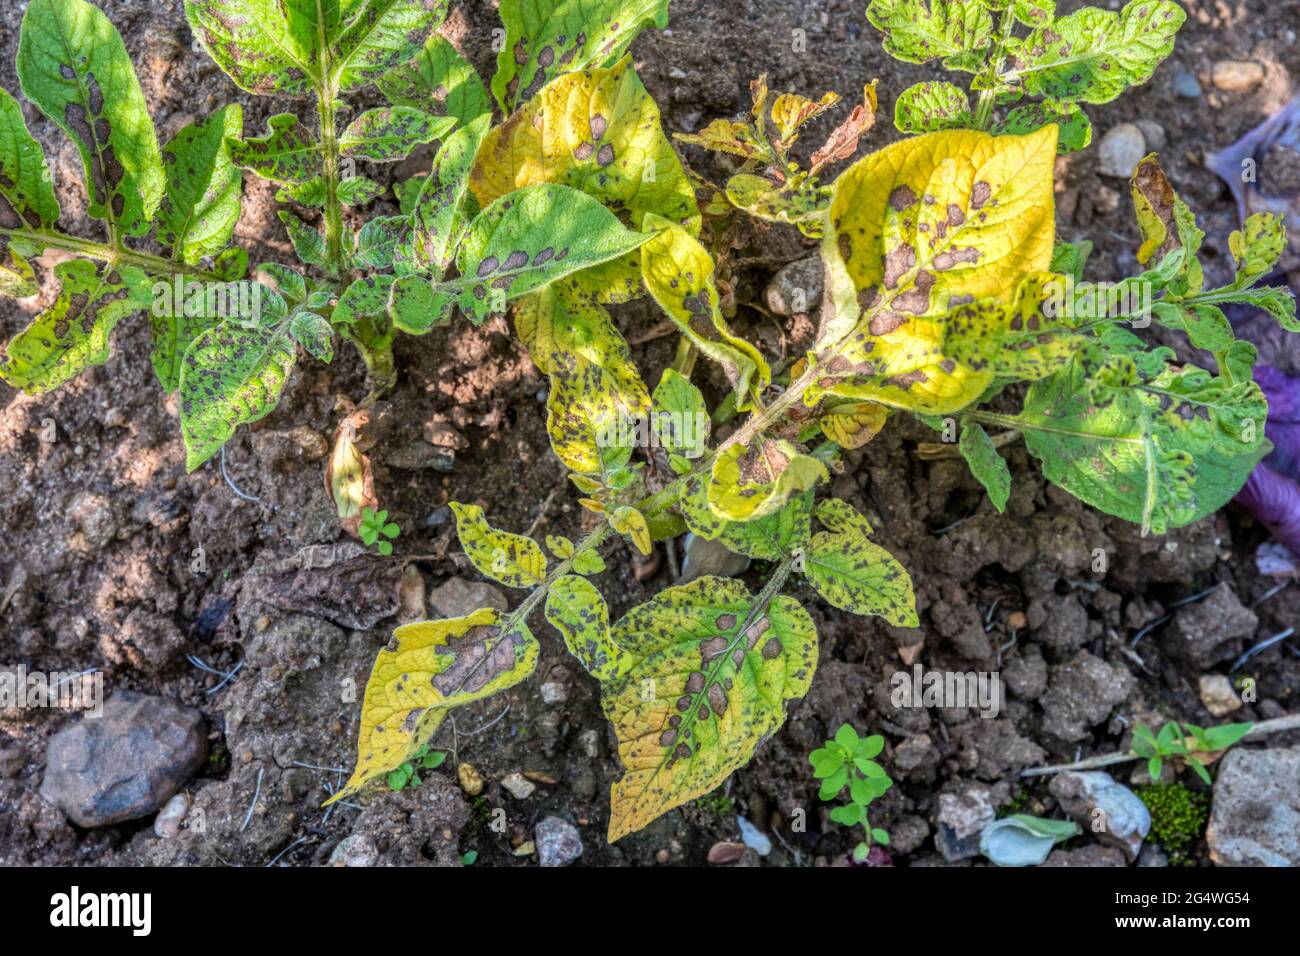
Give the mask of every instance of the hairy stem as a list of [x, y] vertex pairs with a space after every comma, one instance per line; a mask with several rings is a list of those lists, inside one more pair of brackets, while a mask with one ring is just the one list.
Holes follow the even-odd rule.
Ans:
[[339, 151], [337, 137], [335, 91], [331, 82], [317, 89], [317, 100], [323, 168], [322, 174], [325, 186], [324, 221], [327, 259], [326, 264], [327, 272], [338, 277], [345, 269], [342, 240], [342, 215], [338, 192], [340, 178], [339, 165]]
[[0, 236], [10, 240], [26, 241], [47, 249], [58, 249], [111, 265], [132, 265], [154, 275], [169, 275], [180, 274], [206, 281], [223, 281], [222, 277], [210, 271], [180, 261], [91, 240], [87, 240], [53, 231], [20, 229], [0, 229]]

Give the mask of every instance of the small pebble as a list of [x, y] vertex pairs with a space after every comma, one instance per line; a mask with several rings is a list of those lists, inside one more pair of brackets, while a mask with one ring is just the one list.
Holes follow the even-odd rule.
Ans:
[[164, 806], [155, 819], [154, 831], [157, 836], [164, 839], [170, 839], [178, 834], [192, 804], [192, 799], [187, 793], [176, 793]]
[[1202, 703], [1211, 714], [1217, 718], [1225, 716], [1242, 707], [1242, 702], [1228, 677], [1222, 674], [1203, 674], [1199, 681], [1199, 695]]
[[552, 816], [544, 819], [537, 824], [534, 834], [540, 866], [546, 867], [556, 867], [566, 865], [576, 860], [582, 855], [583, 847], [578, 829], [561, 818]]
[[667, 864], [671, 858], [669, 851], [665, 848], [661, 848], [656, 853], [655, 858], [657, 863], [661, 865]]
[[463, 791], [470, 796], [476, 796], [482, 793], [484, 786], [484, 782], [480, 773], [470, 763], [461, 763], [458, 767], [458, 778]]
[[707, 862], [711, 865], [728, 865], [736, 863], [744, 853], [745, 847], [743, 843], [725, 841], [714, 844], [709, 850], [707, 856]]
[[1121, 123], [1109, 130], [1103, 137], [1100, 143], [1098, 153], [1098, 169], [1104, 175], [1125, 179], [1130, 177], [1134, 168], [1146, 153], [1146, 143], [1141, 129], [1133, 123]]
[[755, 851], [760, 856], [767, 856], [772, 850], [771, 839], [759, 830], [743, 816], [738, 816], [737, 821], [744, 844]]
[[1136, 120], [1135, 124], [1142, 132], [1147, 152], [1158, 152], [1164, 149], [1167, 141], [1167, 137], [1164, 128], [1157, 122], [1147, 119]]
[[1230, 60], [1216, 62], [1212, 69], [1212, 83], [1219, 89], [1226, 92], [1244, 93], [1253, 89], [1264, 80], [1265, 70], [1261, 64], [1253, 61], [1241, 61]]
[[534, 841], [529, 840], [522, 843], [514, 849], [513, 854], [517, 857], [523, 857], [530, 856], [536, 853], [537, 849]]
[[1172, 85], [1174, 93], [1180, 97], [1193, 99], [1203, 96], [1202, 88], [1194, 73], [1184, 68], [1179, 68], [1174, 74]]
[[536, 785], [516, 771], [504, 777], [501, 782], [502, 786], [517, 799], [523, 800], [531, 796], [536, 790]]
[[542, 683], [540, 690], [543, 701], [547, 704], [556, 704], [565, 702], [568, 698], [568, 690], [567, 685], [561, 682], [549, 681]]

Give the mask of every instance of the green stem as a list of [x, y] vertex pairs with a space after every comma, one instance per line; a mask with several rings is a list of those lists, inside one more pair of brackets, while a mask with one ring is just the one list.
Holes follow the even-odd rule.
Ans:
[[212, 272], [180, 261], [136, 251], [122, 247], [66, 235], [61, 233], [41, 230], [15, 229], [0, 229], [0, 235], [8, 240], [26, 241], [47, 249], [57, 249], [112, 265], [131, 265], [155, 275], [167, 275], [180, 274], [206, 281], [223, 281], [222, 277]]
[[1007, 9], [1000, 15], [995, 44], [986, 68], [982, 74], [987, 88], [979, 92], [974, 118], [975, 129], [987, 130], [991, 124], [993, 110], [995, 105], [999, 75], [1005, 62], [1005, 47], [1014, 27], [1015, 19]]
[[582, 539], [576, 546], [573, 554], [558, 565], [547, 576], [501, 624], [501, 633], [507, 634], [523, 623], [546, 595], [553, 584], [560, 578], [570, 573], [578, 556], [597, 547], [608, 537], [612, 530], [607, 523], [602, 523], [599, 527]]
[[317, 101], [323, 159], [323, 169], [322, 174], [325, 186], [324, 222], [327, 258], [326, 267], [331, 275], [341, 275], [345, 266], [342, 241], [342, 212], [338, 194], [339, 180], [339, 151], [337, 137], [335, 91], [331, 83], [317, 89]]

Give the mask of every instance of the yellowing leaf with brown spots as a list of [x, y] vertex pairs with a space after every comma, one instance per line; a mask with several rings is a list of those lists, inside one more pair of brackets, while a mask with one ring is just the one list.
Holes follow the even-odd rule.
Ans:
[[481, 609], [463, 617], [406, 624], [395, 629], [391, 642], [378, 654], [364, 693], [355, 770], [344, 788], [326, 803], [331, 803], [358, 791], [365, 783], [401, 765], [432, 736], [450, 708], [477, 701], [521, 682], [535, 670], [539, 643], [521, 621], [510, 626], [495, 609]]
[[810, 389], [809, 402], [826, 393], [874, 401], [919, 412], [948, 413], [977, 399], [991, 380], [991, 372], [970, 368], [944, 353], [945, 312], [967, 302], [991, 299], [1011, 304], [1024, 275], [1049, 268], [1053, 245], [1053, 172], [1057, 131], [1052, 125], [1024, 136], [993, 136], [977, 131], [946, 131], [903, 140], [862, 159], [839, 178], [829, 211], [830, 228], [823, 242], [831, 303], [814, 350], [828, 372]]
[[650, 601], [633, 609], [613, 627], [612, 640], [632, 662], [622, 675], [602, 684], [602, 708], [614, 727], [624, 774], [612, 787], [608, 838], [611, 843], [647, 825], [665, 812], [711, 791], [750, 759], [759, 745], [779, 729], [785, 720], [785, 701], [802, 697], [807, 692], [816, 667], [818, 647], [814, 621], [793, 598], [778, 596], [761, 606], [740, 581], [706, 576], [687, 585], [666, 589]]
[[885, 406], [872, 402], [843, 402], [827, 410], [816, 422], [826, 437], [847, 449], [858, 448], [870, 441], [884, 427], [889, 411]]
[[458, 537], [469, 559], [481, 573], [509, 587], [532, 588], [542, 584], [546, 578], [547, 560], [540, 546], [531, 538], [498, 530], [490, 526], [484, 517], [482, 508], [453, 501], [448, 503], [456, 518]]
[[655, 300], [679, 328], [702, 353], [721, 366], [736, 396], [738, 409], [748, 408], [750, 391], [762, 391], [770, 381], [770, 368], [760, 352], [751, 344], [732, 333], [720, 311], [718, 293], [714, 279], [714, 262], [706, 249], [685, 229], [655, 216], [649, 216], [644, 228], [657, 230], [655, 235], [641, 247], [641, 268], [646, 286]]
[[566, 575], [556, 580], [548, 590], [545, 608], [545, 617], [562, 635], [569, 650], [592, 676], [601, 681], [614, 679], [626, 671], [632, 661], [614, 641], [610, 628], [608, 607], [603, 597], [591, 583], [575, 575]]
[[748, 521], [765, 517], [779, 510], [791, 496], [808, 490], [829, 477], [826, 467], [820, 460], [803, 453], [789, 441], [775, 439], [759, 438], [749, 445], [733, 444], [722, 450], [714, 461], [708, 484], [708, 505], [715, 514], [730, 521]]
[[[636, 74], [629, 56], [608, 69], [593, 69], [557, 77], [501, 125], [491, 131], [480, 148], [469, 184], [481, 207], [518, 188], [539, 183], [556, 183], [576, 188], [601, 201], [634, 229], [642, 229], [646, 215], [654, 213], [686, 228], [691, 235], [699, 234], [700, 218], [693, 193], [681, 163], [661, 129], [659, 110]], [[586, 271], [573, 280], [579, 288], [602, 301], [626, 301], [640, 293], [640, 257], [635, 253]]]
[[846, 503], [832, 498], [817, 507], [816, 516], [829, 530], [815, 534], [804, 553], [802, 571], [821, 596], [834, 606], [862, 616], [879, 616], [895, 626], [914, 627], [918, 624], [913, 585], [909, 575], [899, 562], [882, 547], [868, 540], [871, 529], [865, 519]]

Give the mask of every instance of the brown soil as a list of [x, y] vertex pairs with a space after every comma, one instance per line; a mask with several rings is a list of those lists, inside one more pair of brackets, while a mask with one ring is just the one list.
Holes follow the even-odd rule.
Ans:
[[[320, 478], [327, 441], [344, 409], [366, 393], [362, 365], [347, 349], [330, 365], [301, 362], [279, 410], [230, 441], [225, 460], [231, 479], [256, 502], [237, 498], [215, 462], [186, 475], [174, 401], [163, 398], [149, 365], [146, 323], [126, 321], [114, 337], [112, 358], [52, 395], [31, 398], [0, 385], [0, 590], [0, 662], [54, 672], [100, 668], [107, 685], [173, 697], [202, 709], [211, 728], [212, 758], [188, 785], [207, 827], [164, 842], [146, 822], [80, 831], [38, 796], [47, 739], [67, 718], [57, 711], [0, 711], [0, 863], [255, 864], [321, 864], [350, 832], [371, 834], [390, 862], [450, 861], [474, 848], [482, 865], [520, 864], [512, 849], [544, 815], [562, 814], [580, 825], [587, 864], [701, 862], [714, 841], [737, 839], [737, 812], [780, 836], [769, 862], [839, 860], [854, 840], [823, 816], [806, 755], [844, 722], [887, 736], [884, 762], [898, 782], [872, 813], [894, 835], [896, 863], [940, 862], [932, 843], [937, 793], [977, 780], [992, 784], [999, 802], [1048, 813], [1054, 804], [1043, 782], [1020, 786], [1016, 771], [1033, 764], [1118, 749], [1132, 723], [1172, 718], [1215, 724], [1197, 699], [1198, 668], [1166, 655], [1157, 629], [1129, 653], [1131, 636], [1172, 601], [1223, 581], [1248, 607], [1275, 583], [1257, 573], [1252, 554], [1264, 535], [1235, 508], [1164, 538], [1147, 538], [1046, 485], [1021, 445], [1008, 453], [1015, 485], [1006, 515], [997, 515], [960, 460], [920, 461], [914, 447], [933, 433], [900, 417], [868, 448], [849, 455], [831, 490], [861, 508], [915, 579], [922, 627], [910, 631], [840, 613], [797, 585], [821, 633], [821, 663], [812, 689], [777, 736], [715, 794], [670, 814], [613, 848], [604, 843], [609, 787], [620, 771], [595, 686], [538, 618], [543, 653], [536, 677], [506, 694], [458, 712], [436, 740], [488, 780], [481, 798], [461, 797], [451, 759], [421, 790], [321, 812], [324, 786], [352, 763], [357, 709], [346, 690], [362, 685], [393, 624], [404, 563], [431, 588], [451, 576], [476, 576], [457, 556], [445, 501], [477, 502], [503, 528], [580, 536], [585, 515], [546, 441], [543, 379], [502, 320], [398, 340], [392, 448], [420, 439], [422, 423], [439, 415], [469, 439], [449, 472], [379, 466], [377, 492], [403, 529], [396, 558], [375, 560], [343, 604], [288, 598], [273, 565], [306, 547], [344, 541]], [[748, 80], [765, 68], [774, 88], [859, 98], [863, 82], [878, 76], [884, 115], [864, 149], [892, 141], [892, 100], [907, 85], [938, 73], [888, 59], [856, 0], [673, 1], [671, 31], [638, 39], [635, 59], [671, 130], [692, 130], [748, 107]], [[1210, 255], [1223, 262], [1236, 211], [1223, 185], [1200, 162], [1205, 151], [1228, 144], [1286, 100], [1300, 67], [1299, 2], [1225, 4], [1193, 0], [1175, 53], [1149, 84], [1091, 112], [1099, 136], [1122, 120], [1156, 120], [1165, 130], [1164, 161], [1177, 188], [1202, 218]], [[162, 136], [232, 99], [243, 103], [249, 133], [287, 105], [241, 94], [192, 44], [178, 0], [102, 0], [137, 65]], [[1097, 174], [1096, 146], [1060, 162], [1058, 232], [1097, 243], [1091, 275], [1116, 278], [1133, 270], [1137, 235], [1123, 183]], [[968, 711], [897, 710], [889, 702], [889, 677], [922, 641], [925, 667], [1002, 671], [1010, 689], [1001, 717], [985, 721]], [[751, 307], [775, 269], [810, 250], [793, 230], [750, 228], [738, 250], [737, 328], [777, 352], [784, 331]], [[1074, 705], [1071, 661], [1086, 653], [1133, 674], [1130, 693], [1076, 739], [1055, 709]], [[91, 236], [75, 149], [29, 105], [24, 109], [55, 170], [65, 230]], [[1277, 647], [1252, 661], [1260, 696], [1232, 719], [1261, 719], [1297, 710], [1300, 660]], [[238, 235], [256, 260], [292, 261], [268, 184], [250, 182]], [[628, 548], [613, 544], [601, 585], [616, 615], [670, 583], [667, 567], [638, 582]], [[493, 4], [467, 1], [454, 10], [445, 30], [489, 76]], [[1266, 83], [1248, 95], [1214, 92], [1207, 73], [1213, 61], [1242, 58], [1268, 64]], [[1300, 589], [1290, 587], [1260, 605], [1257, 641], [1300, 615]], [[0, 84], [16, 93], [17, 16], [0, 23]], [[8, 340], [48, 298], [0, 304], [0, 339]], [[635, 355], [651, 381], [672, 358], [670, 337], [639, 344]], [[524, 802], [505, 794], [499, 780], [517, 770], [549, 778]], [[645, 301], [619, 311], [630, 340], [660, 321]], [[1179, 68], [1201, 77], [1202, 98], [1178, 98], [1170, 85]], [[222, 689], [185, 656], [242, 672]], [[565, 685], [567, 700], [547, 705], [537, 690], [547, 680]], [[842, 106], [805, 137], [814, 145], [842, 116]], [[1095, 548], [1110, 555], [1104, 576], [1089, 569]], [[488, 826], [495, 807], [507, 810], [506, 834]], [[791, 52], [793, 29], [807, 31], [807, 53]], [[1265, 353], [1275, 364], [1294, 367], [1296, 351]], [[58, 428], [54, 444], [38, 439], [47, 419]], [[257, 809], [243, 826], [261, 776]], [[788, 827], [804, 811], [806, 832]], [[687, 159], [717, 174], [701, 154]], [[721, 379], [705, 378], [717, 399]]]

